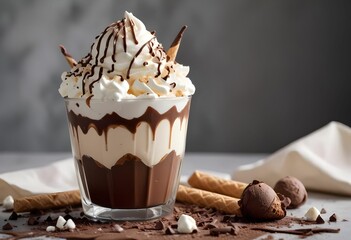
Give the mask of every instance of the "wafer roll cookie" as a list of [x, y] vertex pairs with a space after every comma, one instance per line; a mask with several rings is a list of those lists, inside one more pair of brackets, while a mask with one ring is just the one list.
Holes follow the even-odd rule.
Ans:
[[204, 207], [214, 208], [225, 213], [230, 214], [241, 215], [240, 208], [238, 204], [239, 199], [230, 197], [223, 195], [207, 191], [180, 185], [177, 194], [177, 200], [181, 202], [187, 202], [185, 203], [195, 204], [199, 206]]
[[195, 171], [189, 179], [188, 182], [192, 187], [204, 190], [221, 194], [236, 198], [241, 198], [242, 193], [248, 184], [231, 180], [222, 179], [199, 171]]
[[54, 193], [50, 194], [42, 194], [16, 199], [14, 203], [14, 212], [18, 213], [21, 212], [25, 212], [30, 211], [36, 209], [40, 210], [56, 208], [64, 207], [69, 206], [75, 206], [81, 204], [81, 200], [79, 191], [77, 190], [75, 191], [71, 191]]
[[67, 62], [72, 69], [75, 65], [76, 66], [77, 63], [75, 59], [68, 53], [66, 49], [63, 45], [59, 45], [61, 52], [64, 56]]

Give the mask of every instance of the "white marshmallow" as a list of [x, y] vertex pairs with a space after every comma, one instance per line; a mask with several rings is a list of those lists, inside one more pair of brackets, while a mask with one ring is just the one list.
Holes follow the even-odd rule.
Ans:
[[65, 227], [69, 229], [70, 230], [72, 230], [76, 228], [76, 226], [72, 219], [71, 219], [67, 220], [67, 221], [65, 225]]
[[8, 196], [4, 199], [2, 205], [3, 203], [3, 207], [7, 210], [13, 209], [14, 204], [14, 200], [12, 196], [10, 195]]
[[178, 227], [177, 229], [179, 233], [191, 233], [195, 230], [197, 230], [196, 222], [195, 219], [188, 215], [182, 214], [179, 219], [178, 222]]
[[56, 227], [60, 229], [61, 230], [63, 230], [65, 227], [65, 225], [67, 221], [61, 216], [59, 216], [59, 218], [57, 220]]
[[320, 211], [316, 208], [315, 207], [311, 207], [306, 213], [304, 217], [305, 217], [305, 220], [310, 221], [316, 221], [319, 215], [320, 215]]
[[120, 226], [121, 225], [116, 224], [113, 226], [113, 228], [115, 231], [120, 233], [121, 232], [125, 230]]
[[55, 226], [48, 226], [46, 229], [47, 232], [54, 232], [56, 230]]

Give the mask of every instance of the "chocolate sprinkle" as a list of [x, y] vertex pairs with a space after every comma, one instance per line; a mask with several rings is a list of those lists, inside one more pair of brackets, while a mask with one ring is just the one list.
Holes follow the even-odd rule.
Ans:
[[328, 212], [324, 209], [326, 208], [322, 208], [320, 211], [321, 214], [324, 214]]

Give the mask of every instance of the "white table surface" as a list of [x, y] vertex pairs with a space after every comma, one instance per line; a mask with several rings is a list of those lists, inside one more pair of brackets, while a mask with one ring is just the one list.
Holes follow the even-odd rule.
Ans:
[[[335, 228], [341, 228], [340, 233], [336, 234], [326, 233], [318, 234], [305, 239], [336, 239], [338, 240], [351, 239], [351, 198], [342, 196], [331, 195], [319, 193], [309, 192], [309, 197], [306, 203], [298, 209], [288, 210], [289, 216], [303, 217], [306, 212], [309, 208], [314, 206], [318, 209], [325, 208], [328, 212], [322, 215], [326, 223], [322, 225], [318, 225], [318, 227]], [[234, 169], [241, 165], [251, 163], [264, 158], [267, 154], [238, 154], [216, 153], [186, 153], [182, 168], [182, 175], [189, 175], [195, 170], [201, 170], [218, 172], [229, 176], [233, 173]], [[42, 166], [46, 165], [59, 160], [65, 159], [71, 157], [70, 153], [0, 153], [0, 173]], [[285, 234], [274, 234], [274, 239], [298, 239], [297, 236]], [[9, 217], [9, 213], [4, 213], [0, 206], [0, 228], [6, 223], [5, 220]], [[334, 213], [339, 217], [337, 223], [328, 223], [328, 217]], [[344, 219], [349, 221], [340, 221]]]

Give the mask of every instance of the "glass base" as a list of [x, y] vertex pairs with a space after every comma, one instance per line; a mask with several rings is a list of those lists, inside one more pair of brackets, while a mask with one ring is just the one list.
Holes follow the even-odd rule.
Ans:
[[94, 220], [105, 220], [128, 221], [149, 220], [162, 217], [167, 215], [173, 212], [174, 200], [169, 202], [165, 204], [147, 208], [131, 209], [115, 209], [107, 208], [96, 205], [92, 203], [88, 203], [83, 200], [82, 203], [84, 213], [89, 219]]

